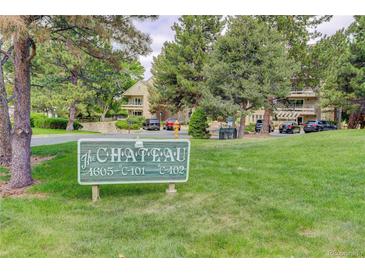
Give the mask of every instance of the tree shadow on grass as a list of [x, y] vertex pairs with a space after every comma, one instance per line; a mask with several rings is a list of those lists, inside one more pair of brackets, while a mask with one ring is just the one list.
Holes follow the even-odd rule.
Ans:
[[[41, 180], [39, 184], [34, 186], [29, 190], [32, 192], [38, 192], [51, 193], [64, 198], [77, 199], [91, 199], [92, 187], [88, 185], [82, 185], [78, 184], [76, 179], [67, 181], [61, 181], [57, 179], [53, 179], [48, 181]], [[164, 194], [168, 184], [149, 184], [130, 184], [100, 185], [100, 194], [102, 198], [114, 197], [112, 198], [121, 197], [119, 198], [128, 197], [139, 196], [155, 194]]]

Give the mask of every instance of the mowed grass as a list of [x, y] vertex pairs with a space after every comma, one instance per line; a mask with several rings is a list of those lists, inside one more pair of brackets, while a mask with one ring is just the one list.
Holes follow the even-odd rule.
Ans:
[[61, 129], [54, 129], [36, 128], [32, 128], [32, 134], [35, 135], [42, 135], [59, 134], [94, 134], [98, 132], [85, 131], [79, 130], [77, 130], [69, 131]]
[[166, 185], [161, 184], [127, 185], [110, 185], [101, 187], [101, 201], [93, 204], [91, 200], [91, 187], [77, 185], [76, 177], [76, 143], [72, 143], [32, 148], [35, 155], [58, 155], [54, 159], [34, 168], [34, 177], [41, 182], [30, 189], [27, 196], [15, 198], [5, 198], [0, 201], [0, 257], [364, 257], [365, 251], [365, 130], [325, 132], [284, 138], [273, 138], [256, 140], [192, 141], [190, 176], [189, 183], [177, 185], [178, 193], [172, 197], [165, 194]]

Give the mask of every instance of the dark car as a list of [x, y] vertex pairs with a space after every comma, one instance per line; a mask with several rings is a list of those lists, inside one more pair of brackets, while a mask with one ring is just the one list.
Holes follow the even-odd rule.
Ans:
[[300, 133], [300, 126], [294, 121], [289, 121], [282, 123], [279, 127], [279, 132], [282, 133], [292, 134], [296, 133]]
[[304, 124], [304, 132], [306, 133], [323, 131], [330, 130], [336, 130], [337, 128], [337, 126], [330, 122], [325, 120], [311, 120]]
[[143, 129], [148, 130], [160, 130], [160, 121], [157, 119], [146, 119], [144, 123], [143, 124]]
[[[168, 130], [172, 130], [174, 129], [174, 125], [177, 120], [176, 118], [168, 118], [165, 122], [163, 128], [164, 129]], [[179, 123], [179, 131], [181, 128], [181, 123]]]
[[[256, 121], [255, 130], [256, 133], [259, 133], [261, 130], [263, 126], [263, 120], [260, 120], [260, 119]], [[273, 124], [270, 122], [269, 128], [269, 132], [273, 132], [274, 130]]]

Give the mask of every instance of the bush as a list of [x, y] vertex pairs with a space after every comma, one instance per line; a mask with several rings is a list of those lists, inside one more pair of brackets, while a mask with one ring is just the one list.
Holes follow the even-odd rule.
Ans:
[[127, 117], [128, 115], [128, 110], [124, 109], [118, 110], [119, 111], [115, 111], [112, 109], [108, 111], [106, 115], [106, 117], [110, 117], [119, 116]]
[[245, 131], [248, 132], [254, 132], [255, 130], [256, 123], [255, 125], [255, 123], [251, 123], [245, 127]]
[[83, 128], [83, 127], [80, 123], [79, 121], [75, 120], [74, 123], [74, 128], [75, 130], [79, 130]]
[[129, 129], [136, 130], [140, 129], [143, 125], [143, 123], [145, 120], [145, 118], [141, 116], [132, 116], [124, 120], [120, 120], [115, 123], [116, 127], [120, 129]]
[[31, 127], [35, 127], [34, 122], [34, 121], [39, 119], [43, 119], [47, 118], [47, 116], [41, 113], [31, 113], [30, 117], [30, 121]]
[[[67, 127], [68, 119], [62, 118], [49, 118], [42, 114], [32, 114], [31, 121], [31, 126], [34, 127], [38, 128], [59, 129], [66, 129]], [[74, 130], [78, 130], [82, 128], [82, 126], [79, 122], [75, 120], [74, 123]]]
[[211, 136], [210, 135], [207, 129], [209, 127], [207, 121], [207, 117], [203, 109], [199, 108], [197, 108], [193, 113], [190, 120], [188, 133], [194, 138], [201, 139], [207, 139]]

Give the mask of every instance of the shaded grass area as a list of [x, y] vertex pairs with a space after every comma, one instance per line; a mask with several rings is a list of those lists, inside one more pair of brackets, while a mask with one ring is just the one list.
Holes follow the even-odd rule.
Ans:
[[80, 130], [78, 130], [69, 131], [62, 129], [55, 129], [37, 128], [32, 128], [32, 134], [35, 135], [39, 135], [58, 134], [94, 134], [99, 132], [84, 131]]
[[10, 176], [9, 173], [8, 169], [5, 168], [0, 166], [0, 183], [1, 183], [8, 180]]
[[365, 131], [346, 130], [272, 139], [215, 141], [211, 140], [193, 140], [189, 183], [177, 185], [178, 192], [176, 196], [170, 197], [165, 194], [166, 185], [110, 185], [101, 187], [102, 200], [94, 204], [90, 201], [91, 188], [77, 184], [76, 173], [76, 143], [37, 147], [33, 147], [33, 153], [40, 156], [57, 155], [54, 159], [34, 167], [34, 177], [43, 183], [34, 186], [28, 191], [46, 193], [41, 197], [4, 198], [0, 202], [0, 257], [338, 257], [365, 257], [365, 198], [364, 194], [365, 158]]

